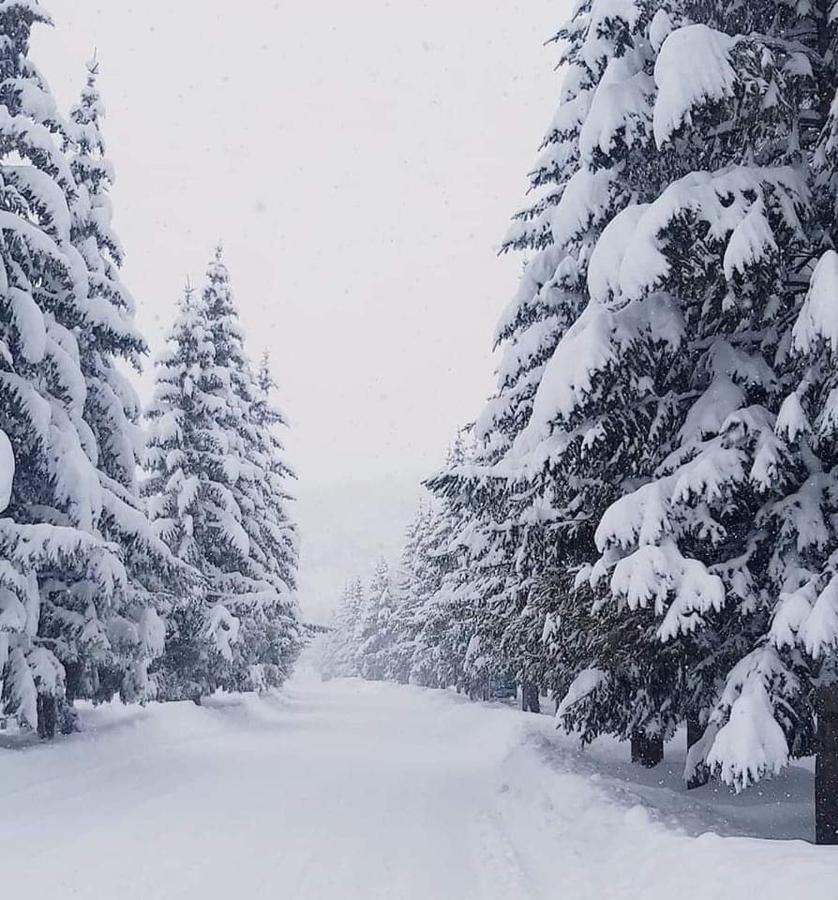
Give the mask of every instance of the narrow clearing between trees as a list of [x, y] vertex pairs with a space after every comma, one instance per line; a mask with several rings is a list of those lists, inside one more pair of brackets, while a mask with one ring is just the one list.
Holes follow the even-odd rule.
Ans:
[[711, 787], [687, 794], [678, 787], [676, 763], [641, 775], [621, 761], [626, 748], [605, 744], [579, 754], [573, 741], [554, 734], [551, 719], [468, 702], [452, 694], [353, 681], [320, 682], [299, 676], [279, 698], [234, 697], [215, 700], [200, 708], [188, 703], [83, 710], [86, 733], [50, 745], [0, 750], [0, 879], [3, 895], [60, 898], [153, 898], [327, 900], [527, 900], [534, 897], [585, 900], [732, 898], [835, 900], [838, 881], [838, 848], [815, 848], [797, 839], [783, 843], [703, 832], [710, 828], [727, 835], [769, 833], [786, 837], [806, 833], [811, 774], [799, 768], [754, 793], [737, 798]]

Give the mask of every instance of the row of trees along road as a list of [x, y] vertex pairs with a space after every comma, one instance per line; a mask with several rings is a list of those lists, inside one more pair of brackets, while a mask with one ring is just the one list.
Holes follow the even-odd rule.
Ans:
[[267, 361], [255, 372], [248, 359], [220, 251], [210, 266], [205, 290], [187, 296], [156, 372], [157, 390], [148, 414], [151, 436], [147, 460], [141, 407], [129, 376], [148, 350], [136, 326], [134, 301], [119, 277], [123, 252], [112, 226], [110, 190], [114, 178], [101, 131], [104, 112], [97, 86], [98, 64], [91, 62], [79, 103], [64, 118], [29, 54], [31, 28], [49, 21], [38, 0], [3, 0], [0, 9], [0, 523], [0, 716], [48, 737], [75, 727], [74, 701], [198, 698], [218, 688], [263, 689], [283, 682], [305, 638], [294, 597], [297, 537], [287, 513], [288, 468], [274, 428], [283, 421], [270, 400], [273, 386]]
[[[427, 482], [434, 498], [420, 563], [407, 562], [405, 588], [385, 622], [395, 651], [389, 677], [466, 688], [506, 672], [555, 696], [561, 725], [589, 741], [604, 733], [630, 740], [634, 758], [650, 766], [662, 759], [664, 742], [685, 722], [690, 749], [685, 778], [693, 786], [715, 776], [743, 791], [798, 758], [817, 753], [816, 814], [818, 842], [838, 843], [838, 381], [838, 266], [836, 218], [838, 143], [836, 3], [721, 0], [583, 0], [557, 35], [563, 77], [559, 103], [530, 174], [530, 204], [516, 216], [503, 248], [527, 254], [519, 290], [497, 326], [497, 390], [476, 420], [471, 447]], [[415, 525], [405, 555], [414, 555]]]

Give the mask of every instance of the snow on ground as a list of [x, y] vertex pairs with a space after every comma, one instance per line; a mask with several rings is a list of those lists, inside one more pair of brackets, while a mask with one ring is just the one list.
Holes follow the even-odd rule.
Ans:
[[817, 848], [796, 839], [782, 842], [721, 835], [768, 833], [799, 835], [806, 832], [811, 774], [798, 768], [758, 793], [735, 798], [708, 788], [686, 794], [678, 784], [677, 762], [642, 775], [622, 761], [626, 749], [605, 742], [582, 754], [570, 739], [555, 735], [550, 717], [526, 715], [502, 706], [474, 705], [453, 694], [354, 681], [318, 682], [300, 677], [281, 696], [220, 698], [200, 708], [188, 703], [84, 710], [86, 732], [53, 744], [0, 749], [0, 894], [37, 898], [144, 898], [330, 900], [521, 900], [658, 900], [836, 898], [838, 848]]

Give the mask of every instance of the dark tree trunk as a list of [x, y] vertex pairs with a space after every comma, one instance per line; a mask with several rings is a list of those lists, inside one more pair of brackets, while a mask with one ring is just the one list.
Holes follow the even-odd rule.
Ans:
[[534, 682], [525, 679], [522, 684], [521, 692], [522, 700], [522, 710], [526, 712], [540, 713], [540, 705], [538, 685]]
[[662, 762], [664, 754], [664, 746], [662, 738], [649, 736], [642, 732], [634, 732], [631, 737], [631, 761], [647, 768], [653, 768]]
[[817, 696], [817, 713], [818, 719], [815, 785], [815, 835], [817, 844], [828, 845], [838, 844], [838, 684], [828, 687], [819, 689]]
[[55, 737], [57, 721], [57, 716], [56, 699], [52, 695], [44, 694], [39, 694], [37, 700], [37, 730], [40, 738], [46, 740], [50, 740]]
[[68, 703], [72, 703], [79, 697], [83, 668], [79, 662], [65, 664], [65, 695]]
[[[704, 732], [704, 728], [698, 719], [692, 717], [687, 719], [687, 750], [689, 751], [702, 737]], [[700, 787], [708, 783], [710, 774], [707, 766], [702, 764], [691, 775], [687, 782], [687, 788], [692, 789]]]
[[664, 742], [662, 738], [658, 737], [647, 738], [647, 752], [645, 765], [650, 768], [654, 767], [663, 762], [664, 758]]

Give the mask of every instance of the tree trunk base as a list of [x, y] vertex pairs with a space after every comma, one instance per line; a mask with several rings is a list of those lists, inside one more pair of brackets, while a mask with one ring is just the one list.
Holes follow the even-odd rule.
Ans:
[[664, 744], [662, 738], [649, 736], [641, 732], [634, 732], [631, 737], [631, 761], [646, 768], [653, 768], [662, 762], [664, 757]]
[[55, 737], [57, 724], [57, 706], [55, 697], [47, 694], [39, 694], [36, 701], [37, 715], [37, 729], [39, 737], [43, 740], [50, 740]]
[[[700, 741], [704, 733], [704, 728], [700, 723], [698, 719], [692, 718], [687, 718], [687, 751]], [[686, 783], [687, 789], [694, 789], [705, 785], [709, 782], [710, 772], [708, 767], [702, 764], [696, 768], [690, 776]]]
[[524, 681], [521, 688], [522, 706], [522, 710], [526, 712], [540, 713], [540, 702], [538, 685], [534, 682]]
[[838, 845], [838, 684], [819, 689], [817, 696], [817, 712], [818, 720], [815, 783], [815, 842], [820, 845]]

